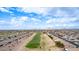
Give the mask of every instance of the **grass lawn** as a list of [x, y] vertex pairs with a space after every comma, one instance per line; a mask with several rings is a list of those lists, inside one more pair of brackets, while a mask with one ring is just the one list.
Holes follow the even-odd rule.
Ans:
[[40, 38], [41, 33], [38, 32], [33, 38], [25, 47], [30, 48], [38, 48], [40, 46], [40, 42], [41, 36]]

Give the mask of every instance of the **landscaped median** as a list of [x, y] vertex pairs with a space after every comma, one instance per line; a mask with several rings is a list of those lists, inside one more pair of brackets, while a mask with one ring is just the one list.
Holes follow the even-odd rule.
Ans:
[[28, 48], [38, 48], [40, 46], [41, 34], [40, 32], [37, 32], [35, 36], [33, 38], [25, 47]]

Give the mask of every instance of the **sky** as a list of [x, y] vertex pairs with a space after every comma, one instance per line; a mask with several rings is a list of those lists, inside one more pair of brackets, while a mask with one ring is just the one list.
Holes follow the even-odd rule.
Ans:
[[0, 7], [0, 29], [79, 29], [79, 8], [77, 7]]

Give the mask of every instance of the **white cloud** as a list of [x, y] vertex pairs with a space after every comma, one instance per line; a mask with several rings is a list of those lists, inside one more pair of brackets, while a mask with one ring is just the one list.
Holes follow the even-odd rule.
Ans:
[[79, 19], [78, 19], [74, 17], [70, 18], [66, 18], [62, 17], [64, 18], [53, 18], [46, 21], [47, 24], [56, 23], [63, 23], [61, 24], [68, 23], [78, 21]]
[[5, 20], [0, 20], [0, 24], [8, 24], [11, 23]]
[[48, 12], [48, 8], [40, 7], [31, 7], [25, 8], [27, 7], [23, 7], [18, 11], [29, 12], [29, 13], [34, 12], [40, 14], [44, 14], [44, 15], [48, 13], [47, 10]]
[[53, 19], [50, 19], [45, 22], [48, 24], [53, 23]]
[[31, 18], [31, 20], [37, 22], [41, 22], [41, 20], [35, 18]]
[[77, 17], [78, 16], [79, 18], [79, 8], [72, 8], [74, 7], [69, 8], [65, 7], [67, 8], [56, 7], [58, 8], [51, 8], [49, 14], [49, 15], [59, 17]]
[[54, 16], [61, 17], [68, 17], [69, 16], [67, 12], [60, 10], [62, 9], [57, 9], [55, 14], [54, 15]]
[[[48, 26], [51, 28], [56, 28], [54, 29], [59, 28], [74, 28], [79, 26], [75, 25], [75, 21], [79, 21], [79, 19], [74, 17], [70, 18], [56, 18], [50, 19], [46, 21], [47, 26]], [[73, 23], [72, 24], [72, 22], [73, 22]], [[50, 27], [50, 26], [51, 26], [52, 27]]]
[[4, 20], [0, 20], [0, 23], [5, 23], [5, 21]]
[[61, 21], [58, 22], [63, 23], [74, 22], [78, 20], [78, 19], [73, 17], [71, 18], [62, 18], [58, 19]]
[[13, 27], [17, 27], [20, 26], [20, 22], [16, 20], [15, 16], [14, 18], [12, 18], [10, 23]]
[[19, 27], [25, 25], [24, 22], [28, 20], [28, 18], [23, 16], [18, 18], [14, 17], [12, 18], [10, 22], [10, 24], [14, 26], [15, 27]]
[[9, 22], [11, 26], [19, 28], [20, 27], [25, 26], [25, 23], [24, 22], [29, 20], [28, 17], [22, 16], [18, 18], [14, 17], [12, 18], [10, 22]]
[[28, 19], [28, 17], [22, 16], [24, 17], [20, 17], [19, 20], [20, 21], [27, 21]]
[[4, 12], [13, 13], [5, 8], [0, 7], [0, 11]]

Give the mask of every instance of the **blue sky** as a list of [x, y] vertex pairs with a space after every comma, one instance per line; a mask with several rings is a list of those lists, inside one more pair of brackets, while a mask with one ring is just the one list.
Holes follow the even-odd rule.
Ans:
[[53, 29], [79, 29], [79, 8], [77, 7], [0, 7], [0, 29], [50, 29], [48, 28]]

